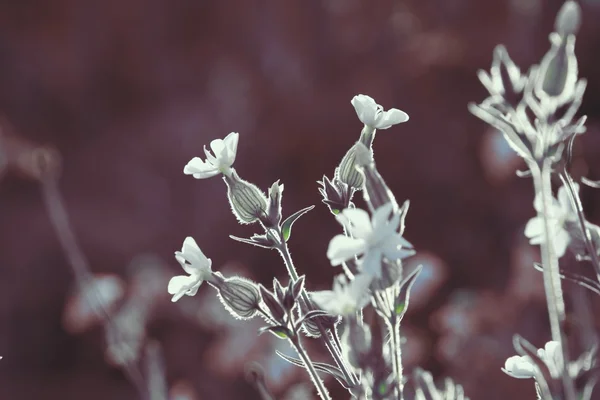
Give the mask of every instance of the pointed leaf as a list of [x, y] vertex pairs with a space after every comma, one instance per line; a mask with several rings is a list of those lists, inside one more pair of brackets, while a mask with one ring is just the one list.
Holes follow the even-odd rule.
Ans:
[[293, 334], [290, 330], [285, 327], [280, 325], [281, 326], [274, 326], [264, 327], [259, 329], [259, 334], [261, 334], [265, 332], [269, 332], [281, 339], [287, 339], [293, 337]]
[[259, 285], [259, 290], [263, 301], [267, 307], [271, 315], [277, 322], [282, 323], [285, 315], [285, 311], [283, 307], [272, 293], [261, 285]]
[[304, 288], [305, 279], [305, 275], [301, 275], [291, 286], [291, 293], [295, 301], [297, 299]]
[[234, 240], [240, 242], [268, 249], [272, 249], [276, 247], [277, 243], [265, 234], [261, 235], [254, 235], [250, 238], [242, 238], [231, 235], [229, 237]]
[[419, 274], [422, 270], [422, 265], [419, 265], [416, 269], [410, 273], [399, 285], [399, 292], [394, 302], [394, 311], [398, 322], [401, 321], [406, 312], [409, 303], [410, 291], [411, 288]]
[[303, 215], [314, 208], [314, 205], [300, 210], [295, 213], [291, 215], [283, 221], [282, 226], [282, 232], [284, 241], [288, 241], [291, 234], [291, 229], [294, 222]]
[[322, 310], [312, 310], [302, 316], [295, 324], [296, 329], [302, 325], [305, 321], [321, 316], [328, 316], [335, 317]]
[[[315, 369], [315, 370], [329, 374], [333, 376], [347, 389], [351, 387], [346, 380], [343, 375], [340, 369], [332, 365], [320, 362], [313, 362], [312, 363]], [[302, 360], [294, 358], [284, 354], [277, 350], [276, 349], [276, 354], [285, 360], [289, 362], [294, 365], [305, 368], [305, 366]]]

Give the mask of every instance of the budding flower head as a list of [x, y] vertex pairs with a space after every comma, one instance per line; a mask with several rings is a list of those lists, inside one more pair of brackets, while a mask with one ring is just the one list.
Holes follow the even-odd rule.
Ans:
[[581, 9], [578, 3], [572, 0], [569, 0], [564, 3], [556, 17], [555, 24], [555, 31], [562, 35], [566, 35], [575, 34], [578, 32], [581, 22]]
[[282, 208], [281, 204], [282, 194], [284, 188], [284, 184], [279, 184], [279, 181], [275, 181], [272, 185], [269, 190], [268, 212], [267, 217], [267, 221], [269, 226], [278, 226], [281, 221], [282, 217]]
[[232, 168], [230, 174], [223, 177], [228, 189], [228, 197], [233, 213], [241, 224], [250, 224], [255, 222], [259, 219], [263, 219], [267, 214], [267, 199], [263, 192], [257, 187], [251, 183], [240, 178], [236, 171]]
[[235, 277], [224, 279], [220, 273], [215, 273], [216, 280], [215, 285], [218, 291], [219, 298], [227, 310], [235, 317], [239, 319], [249, 319], [255, 316], [259, 309], [259, 304], [261, 299], [258, 287], [258, 285], [251, 281], [240, 277]]
[[182, 267], [189, 275], [176, 276], [171, 279], [168, 284], [168, 292], [173, 295], [172, 301], [175, 302], [185, 295], [192, 296], [196, 294], [203, 281], [211, 279], [211, 269], [212, 261], [205, 256], [192, 237], [187, 237], [183, 244], [182, 250], [175, 252], [175, 257]]
[[406, 113], [400, 110], [393, 108], [387, 111], [384, 111], [382, 106], [376, 103], [374, 99], [366, 95], [358, 94], [351, 101], [359, 118], [363, 124], [373, 129], [387, 129], [394, 125], [408, 121], [409, 117]]
[[206, 156], [206, 162], [198, 157], [194, 157], [184, 168], [184, 173], [192, 176], [197, 179], [203, 179], [212, 177], [221, 173], [227, 176], [231, 174], [232, 170], [232, 166], [235, 160], [236, 156], [239, 134], [235, 132], [232, 132], [223, 139], [215, 139], [209, 144], [214, 155], [204, 147], [204, 151]]

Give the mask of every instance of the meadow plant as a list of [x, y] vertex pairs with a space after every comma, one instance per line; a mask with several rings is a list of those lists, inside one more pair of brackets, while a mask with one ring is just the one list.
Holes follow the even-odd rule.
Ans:
[[[403, 268], [403, 261], [417, 252], [404, 236], [408, 199], [400, 206], [375, 163], [373, 145], [377, 130], [390, 128], [409, 120], [408, 114], [394, 108], [386, 110], [370, 97], [362, 94], [354, 97], [351, 103], [364, 126], [357, 141], [345, 154], [331, 178], [325, 175], [318, 185], [323, 201], [342, 230], [330, 240], [326, 255], [333, 267], [341, 266], [331, 290], [310, 292], [305, 289], [305, 276], [300, 274], [292, 259], [289, 248], [293, 223], [313, 207], [301, 209], [284, 218], [283, 205], [283, 185], [277, 181], [265, 192], [239, 175], [234, 166], [239, 136], [236, 132], [210, 142], [210, 150], [204, 149], [206, 160], [196, 157], [184, 167], [184, 173], [200, 180], [222, 175], [233, 214], [241, 224], [252, 224], [260, 230], [249, 238], [230, 237], [236, 241], [278, 251], [289, 276], [287, 285], [274, 278], [272, 289], [238, 276], [226, 277], [210, 268], [211, 262], [191, 237], [185, 239], [182, 251], [176, 253], [177, 260], [189, 275], [171, 278], [167, 289], [175, 302], [185, 295], [195, 295], [203, 280], [215, 289], [224, 307], [235, 317], [241, 319], [262, 318], [265, 324], [259, 333], [269, 333], [289, 342], [296, 351], [297, 357], [279, 354], [289, 362], [305, 369], [322, 400], [332, 399], [320, 373], [332, 375], [355, 399], [403, 399], [410, 395], [417, 399], [466, 399], [463, 388], [448, 378], [442, 385], [435, 383], [430, 373], [418, 368], [407, 375], [402, 364], [402, 321], [410, 302], [411, 287], [422, 269], [418, 267], [409, 272]], [[515, 356], [508, 358], [502, 370], [517, 379], [533, 378], [539, 399], [589, 399], [597, 378], [595, 348], [587, 349], [576, 360], [571, 356], [565, 331], [565, 305], [561, 279], [568, 279], [596, 292], [600, 286], [600, 265], [598, 261], [599, 228], [586, 220], [578, 197], [579, 187], [569, 173], [571, 149], [574, 139], [585, 131], [585, 117], [575, 118], [587, 83], [579, 77], [574, 48], [581, 17], [581, 10], [575, 1], [566, 1], [556, 19], [555, 30], [550, 36], [550, 48], [539, 63], [524, 73], [514, 64], [503, 45], [496, 48], [490, 72], [479, 71], [478, 77], [490, 95], [481, 103], [468, 105], [471, 112], [500, 131], [528, 167], [518, 175], [532, 178], [535, 194], [532, 204], [538, 215], [529, 221], [524, 232], [532, 244], [540, 246], [542, 262], [535, 266], [542, 271], [552, 340], [539, 349], [519, 335], [514, 335]], [[559, 260], [569, 249], [582, 261], [589, 261], [595, 269], [596, 279], [585, 278], [560, 267]], [[331, 357], [329, 362], [315, 362], [305, 348], [305, 340], [317, 340], [327, 348]], [[553, 194], [553, 177], [563, 182], [556, 198]], [[359, 193], [366, 207], [359, 207], [354, 202]], [[262, 397], [271, 398], [266, 386], [262, 385]], [[405, 391], [405, 384], [410, 381], [413, 389]]]
[[[410, 303], [411, 289], [422, 270], [421, 266], [407, 270], [402, 263], [417, 252], [405, 236], [405, 223], [410, 201], [398, 202], [376, 165], [372, 147], [378, 130], [391, 129], [409, 120], [408, 114], [394, 108], [386, 110], [372, 98], [361, 94], [350, 100], [363, 127], [357, 140], [348, 150], [331, 176], [324, 175], [317, 188], [341, 231], [330, 240], [325, 256], [338, 273], [330, 290], [308, 292], [305, 286], [307, 277], [295, 266], [289, 248], [293, 224], [315, 206], [283, 213], [283, 184], [276, 180], [266, 192], [242, 177], [234, 167], [240, 134], [233, 132], [210, 143], [210, 149], [204, 148], [205, 158], [193, 157], [182, 171], [198, 180], [222, 177], [232, 213], [240, 224], [255, 226], [258, 231], [249, 238], [229, 236], [237, 242], [277, 251], [288, 274], [288, 283], [273, 279], [272, 288], [239, 276], [226, 276], [212, 268], [212, 262], [192, 237], [187, 237], [175, 257], [185, 274], [172, 277], [166, 286], [157, 269], [134, 275], [134, 288], [117, 312], [113, 304], [124, 294], [119, 280], [94, 277], [74, 235], [57, 185], [58, 171], [45, 157], [36, 157], [32, 174], [41, 181], [46, 208], [91, 314], [104, 325], [108, 360], [123, 369], [143, 400], [166, 400], [169, 396], [160, 344], [145, 339], [145, 326], [157, 297], [156, 284], [176, 302], [196, 294], [205, 281], [214, 290], [225, 309], [234, 317], [243, 321], [259, 317], [265, 322], [258, 334], [270, 334], [289, 343], [296, 353], [296, 357], [277, 352], [280, 357], [306, 371], [321, 399], [332, 399], [322, 377], [329, 374], [347, 390], [351, 398], [379, 400], [414, 398], [420, 400], [467, 400], [462, 386], [448, 379], [437, 383], [430, 372], [417, 368], [407, 372], [402, 365], [402, 322]], [[479, 104], [469, 104], [469, 111], [502, 133], [512, 149], [523, 159], [528, 169], [517, 174], [532, 180], [535, 195], [531, 203], [537, 215], [528, 222], [523, 233], [541, 252], [541, 263], [532, 266], [542, 272], [552, 340], [537, 347], [516, 333], [513, 341], [516, 354], [497, 367], [515, 379], [533, 379], [539, 400], [590, 400], [598, 377], [596, 346], [584, 349], [576, 357], [570, 353], [574, 347], [566, 330], [566, 310], [562, 282], [569, 281], [600, 295], [600, 228], [586, 220], [579, 196], [579, 186], [570, 174], [572, 145], [577, 136], [585, 132], [585, 117], [576, 117], [587, 83], [579, 77], [574, 45], [581, 20], [581, 10], [575, 1], [567, 0], [558, 13], [547, 53], [525, 73], [512, 61], [503, 45], [494, 49], [491, 71], [480, 71], [477, 76], [490, 95]], [[259, 366], [254, 365], [247, 372], [263, 400], [272, 399]], [[574, 272], [563, 262], [570, 251], [578, 262], [592, 265], [594, 279]], [[315, 361], [305, 346], [308, 340], [320, 342], [329, 352], [329, 361]], [[308, 398], [306, 387], [300, 387], [297, 395], [288, 398]], [[600, 184], [582, 177], [581, 184], [598, 188]], [[554, 196], [555, 181], [561, 184]]]

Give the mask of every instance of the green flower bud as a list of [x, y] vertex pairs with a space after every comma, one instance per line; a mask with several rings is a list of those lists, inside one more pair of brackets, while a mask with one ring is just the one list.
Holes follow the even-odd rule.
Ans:
[[225, 175], [223, 178], [228, 188], [228, 197], [233, 213], [241, 224], [250, 224], [256, 222], [259, 218], [263, 218], [267, 213], [267, 201], [266, 197], [258, 187], [240, 178], [236, 171], [233, 168], [230, 176]]

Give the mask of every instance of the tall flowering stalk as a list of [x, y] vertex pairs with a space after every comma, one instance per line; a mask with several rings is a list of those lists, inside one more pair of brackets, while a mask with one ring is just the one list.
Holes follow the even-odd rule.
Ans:
[[[563, 255], [569, 241], [558, 215], [554, 202], [551, 179], [557, 165], [565, 160], [570, 150], [567, 145], [579, 134], [585, 132], [585, 116], [575, 120], [575, 115], [581, 103], [586, 84], [586, 80], [578, 78], [577, 60], [574, 53], [575, 37], [580, 24], [581, 11], [577, 2], [569, 0], [562, 7], [556, 19], [555, 30], [550, 36], [551, 47], [538, 65], [533, 66], [527, 74], [522, 74], [509, 57], [504, 47], [497, 47], [490, 74], [480, 70], [479, 78], [491, 95], [480, 104], [469, 106], [471, 112], [501, 131], [512, 148], [525, 160], [532, 178], [536, 199], [537, 220], [535, 229], [541, 230], [532, 241], [540, 245], [543, 270], [543, 277], [554, 350], [555, 377], [560, 379], [562, 385], [558, 394], [556, 387], [547, 382], [540, 386], [544, 399], [559, 396], [568, 400], [575, 400], [577, 396], [573, 378], [566, 367], [570, 361], [566, 336], [564, 332], [565, 308], [558, 258]], [[531, 221], [525, 234], [532, 234], [534, 229]], [[519, 342], [514, 345], [524, 351], [527, 346]], [[544, 379], [540, 376], [537, 383]]]

